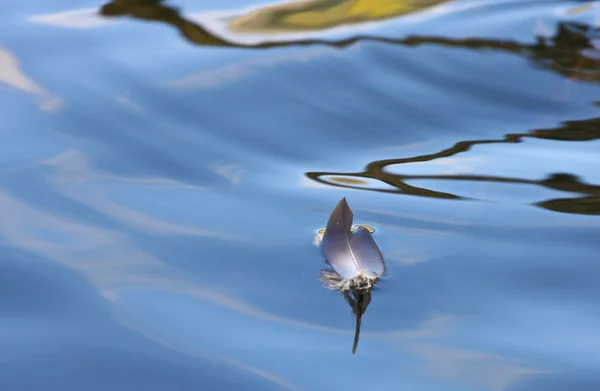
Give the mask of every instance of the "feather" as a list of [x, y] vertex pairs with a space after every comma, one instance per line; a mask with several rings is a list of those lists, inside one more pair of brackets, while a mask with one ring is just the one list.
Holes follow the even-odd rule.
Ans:
[[[344, 196], [330, 216], [322, 241], [322, 249], [328, 264], [339, 277], [341, 281], [365, 278], [374, 281], [385, 273], [385, 266], [382, 255], [369, 230], [363, 227], [359, 226], [355, 233], [351, 234], [353, 214]], [[360, 285], [360, 281], [354, 281]]]
[[385, 264], [380, 250], [374, 240], [369, 230], [359, 225], [357, 232], [353, 233], [350, 239], [350, 245], [356, 261], [360, 270], [367, 276], [379, 277], [385, 274]]
[[327, 224], [322, 243], [322, 248], [328, 264], [343, 279], [351, 279], [357, 276], [359, 268], [354, 257], [350, 244], [350, 229], [352, 225], [353, 218], [353, 214], [347, 203], [345, 196], [337, 205], [331, 214]]
[[359, 225], [353, 233], [352, 229], [353, 214], [344, 197], [340, 201], [331, 214], [321, 241], [321, 246], [327, 262], [330, 268], [323, 270], [320, 277], [328, 288], [339, 290], [350, 305], [356, 318], [355, 331], [352, 353], [356, 352], [359, 340], [362, 318], [371, 300], [371, 289], [386, 271], [385, 264], [381, 253], [371, 234], [371, 229]]

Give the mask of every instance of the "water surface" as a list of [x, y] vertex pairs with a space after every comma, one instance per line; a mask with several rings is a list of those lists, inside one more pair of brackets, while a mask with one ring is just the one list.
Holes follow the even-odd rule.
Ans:
[[[600, 58], [597, 46], [597, 1], [454, 1], [419, 10], [385, 12], [369, 7], [369, 17], [340, 17], [324, 27], [284, 25], [285, 18], [261, 25], [260, 31], [238, 31], [234, 22], [269, 7], [251, 0], [165, 2], [116, 0], [106, 4], [30, 1], [1, 6], [0, 47], [0, 326], [0, 390], [333, 390], [419, 390], [596, 391], [600, 386], [599, 284], [600, 168]], [[324, 289], [317, 278], [324, 259], [313, 241], [339, 200], [345, 196], [354, 212], [355, 222], [376, 228], [374, 236], [385, 257], [389, 273], [365, 313], [357, 354], [351, 354], [354, 323], [351, 310], [339, 293]], [[365, 3], [348, 1], [350, 11], [362, 13]]]

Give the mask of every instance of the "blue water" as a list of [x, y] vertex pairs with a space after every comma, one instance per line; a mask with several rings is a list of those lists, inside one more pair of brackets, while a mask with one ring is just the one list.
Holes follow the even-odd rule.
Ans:
[[[276, 34], [213, 36], [194, 29], [222, 23], [208, 11], [237, 11], [258, 1], [178, 2], [179, 16], [152, 20], [131, 16], [102, 17], [99, 2], [30, 1], [0, 4], [0, 348], [0, 390], [122, 391], [127, 390], [386, 390], [597, 391], [600, 387], [600, 259], [600, 68], [595, 27], [600, 3], [575, 1], [456, 1], [439, 14], [429, 12], [367, 24], [281, 37]], [[339, 293], [325, 289], [317, 279], [324, 260], [315, 237], [342, 196], [347, 198], [357, 223], [371, 225], [389, 271], [364, 315], [358, 353], [351, 355], [354, 324], [351, 309]], [[584, 3], [592, 6], [581, 13], [567, 12]], [[170, 11], [146, 5], [161, 15]]]

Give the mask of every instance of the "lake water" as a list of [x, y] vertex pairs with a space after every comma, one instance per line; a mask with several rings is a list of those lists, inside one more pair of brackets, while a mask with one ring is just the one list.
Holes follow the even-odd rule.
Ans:
[[[600, 54], [597, 26], [600, 1], [457, 1], [371, 20], [330, 21], [319, 8], [280, 18], [257, 0], [186, 1], [115, 0], [111, 3], [26, 0], [0, 5], [0, 382], [0, 391], [242, 390], [595, 391], [600, 389]], [[325, 289], [318, 278], [324, 259], [315, 237], [342, 196], [347, 198], [356, 223], [370, 225], [389, 270], [364, 316], [357, 354], [351, 354], [354, 326], [352, 311], [340, 293]], [[352, 11], [369, 4], [353, 0]]]

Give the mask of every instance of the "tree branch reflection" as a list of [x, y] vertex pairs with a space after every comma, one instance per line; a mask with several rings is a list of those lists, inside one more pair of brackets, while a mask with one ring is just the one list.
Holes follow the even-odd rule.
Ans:
[[[511, 40], [476, 38], [457, 39], [435, 36], [410, 36], [400, 39], [360, 35], [338, 40], [314, 39], [300, 39], [289, 41], [274, 41], [251, 44], [238, 43], [215, 35], [199, 24], [184, 18], [177, 8], [165, 5], [163, 0], [114, 0], [101, 7], [100, 14], [109, 17], [131, 17], [142, 20], [165, 23], [175, 27], [189, 42], [197, 45], [256, 49], [295, 46], [322, 45], [343, 48], [364, 41], [377, 42], [408, 47], [427, 45], [476, 50], [494, 50], [521, 56], [532, 62], [535, 67], [556, 72], [568, 78], [594, 82], [600, 81], [600, 52], [593, 42], [600, 37], [598, 28], [575, 22], [559, 22], [556, 34], [551, 37], [538, 37], [534, 44], [526, 44]], [[437, 153], [409, 158], [382, 160], [369, 163], [364, 171], [352, 173], [312, 172], [306, 174], [310, 179], [333, 186], [446, 199], [463, 199], [467, 197], [409, 185], [405, 181], [415, 179], [456, 180], [531, 185], [570, 192], [581, 196], [576, 198], [545, 200], [534, 205], [557, 212], [600, 215], [600, 187], [584, 183], [574, 175], [557, 173], [541, 180], [537, 180], [479, 175], [402, 175], [389, 173], [384, 169], [392, 165], [427, 161], [451, 156], [468, 151], [473, 146], [484, 144], [503, 144], [518, 143], [528, 137], [566, 141], [587, 141], [600, 139], [600, 117], [587, 120], [565, 122], [562, 127], [555, 129], [542, 129], [520, 134], [509, 134], [500, 139], [464, 141]], [[376, 179], [391, 186], [391, 189], [360, 187], [352, 184], [328, 181], [324, 176], [332, 176]]]
[[400, 39], [362, 35], [356, 35], [349, 38], [336, 40], [316, 39], [299, 39], [284, 41], [272, 41], [253, 44], [239, 43], [215, 35], [199, 24], [183, 17], [179, 9], [165, 4], [164, 0], [114, 0], [101, 7], [99, 13], [106, 17], [130, 17], [142, 20], [165, 23], [174, 27], [191, 43], [198, 45], [258, 49], [293, 46], [322, 45], [343, 48], [364, 41], [377, 42], [409, 47], [428, 45], [477, 50], [491, 50], [517, 54], [529, 59], [537, 66], [557, 72], [568, 77], [591, 81], [599, 81], [600, 57], [593, 43], [594, 39], [599, 38], [598, 28], [579, 23], [571, 22], [559, 23], [556, 34], [552, 37], [537, 37], [537, 42], [533, 44], [524, 44], [517, 41], [479, 38], [458, 39], [435, 36], [410, 36]]
[[[350, 173], [334, 172], [306, 172], [307, 177], [317, 182], [332, 186], [389, 193], [393, 193], [433, 198], [452, 199], [466, 199], [458, 195], [436, 191], [406, 184], [410, 180], [446, 180], [501, 183], [513, 184], [534, 185], [550, 189], [582, 195], [582, 197], [553, 199], [535, 203], [539, 207], [558, 212], [579, 214], [600, 215], [600, 186], [584, 183], [575, 175], [563, 173], [555, 173], [542, 180], [534, 180], [506, 177], [479, 175], [405, 175], [391, 173], [385, 170], [391, 166], [409, 163], [425, 162], [457, 155], [469, 151], [473, 146], [487, 144], [503, 144], [520, 143], [525, 138], [538, 138], [565, 141], [587, 141], [600, 139], [600, 118], [586, 120], [565, 122], [562, 127], [554, 129], [543, 129], [535, 130], [529, 133], [505, 135], [502, 139], [464, 141], [457, 143], [453, 146], [435, 153], [406, 158], [380, 160], [369, 163], [363, 171]], [[325, 179], [329, 176], [347, 178], [359, 178], [374, 179], [393, 187], [386, 189], [353, 185], [352, 181], [338, 180], [334, 181]]]

